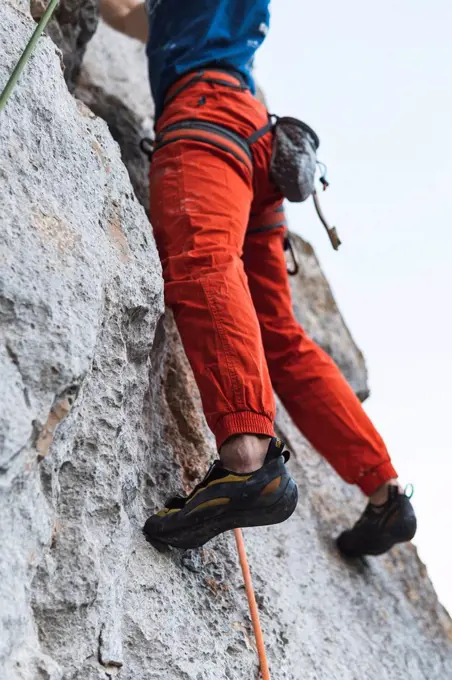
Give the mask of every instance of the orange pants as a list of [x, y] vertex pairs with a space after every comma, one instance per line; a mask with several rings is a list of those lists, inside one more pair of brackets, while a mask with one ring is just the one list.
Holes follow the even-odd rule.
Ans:
[[[206, 417], [219, 448], [228, 437], [241, 433], [251, 433], [273, 436], [275, 411], [273, 387], [301, 432], [347, 482], [357, 484], [367, 496], [396, 474], [383, 441], [362, 408], [361, 404], [333, 361], [306, 334], [294, 317], [282, 241], [286, 228], [281, 195], [269, 178], [272, 138], [270, 132], [253, 145], [252, 167], [229, 151], [195, 139], [178, 139], [158, 149], [152, 159], [150, 176], [151, 220], [163, 267], [166, 303], [172, 310], [199, 388]], [[246, 137], [267, 123], [267, 110], [248, 91], [201, 80], [182, 91], [169, 102], [157, 124], [156, 133], [181, 120], [194, 119], [218, 123]]]

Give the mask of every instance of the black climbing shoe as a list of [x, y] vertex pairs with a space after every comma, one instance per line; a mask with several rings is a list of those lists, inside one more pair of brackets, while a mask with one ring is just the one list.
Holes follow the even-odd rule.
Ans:
[[289, 518], [297, 506], [298, 494], [296, 484], [290, 476], [285, 465], [289, 458], [289, 452], [284, 450], [284, 444], [274, 437], [270, 443], [268, 451], [263, 467], [252, 473], [240, 474], [224, 469], [218, 460], [214, 463], [201, 483], [186, 498], [178, 497], [170, 500], [164, 509], [149, 518], [144, 525], [143, 531], [147, 539], [158, 548], [163, 544], [185, 549], [199, 547], [220, 533], [235, 528], [277, 524]]
[[351, 530], [344, 531], [337, 539], [337, 544], [340, 551], [345, 557], [360, 557], [366, 555], [379, 555], [386, 552], [396, 544], [409, 541], [414, 537], [417, 525], [415, 514], [409, 497], [396, 486], [390, 486], [387, 502], [379, 507], [368, 503], [362, 516]]

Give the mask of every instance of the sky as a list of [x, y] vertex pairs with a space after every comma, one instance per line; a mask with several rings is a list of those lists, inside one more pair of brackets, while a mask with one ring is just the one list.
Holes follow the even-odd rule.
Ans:
[[403, 484], [412, 483], [419, 528], [415, 541], [443, 604], [452, 612], [452, 534], [451, 530], [452, 446], [452, 346], [452, 98], [451, 77], [452, 55], [452, 3], [448, 0], [384, 0], [371, 4], [356, 0], [310, 3], [297, 0], [273, 0], [271, 30], [256, 58], [256, 74], [272, 112], [301, 118], [315, 129], [321, 140], [318, 157], [327, 164], [330, 187], [321, 198], [324, 211], [344, 242], [339, 252], [333, 251], [310, 203], [288, 205], [289, 227], [312, 243], [350, 330], [366, 357], [372, 394], [365, 407], [387, 444]]

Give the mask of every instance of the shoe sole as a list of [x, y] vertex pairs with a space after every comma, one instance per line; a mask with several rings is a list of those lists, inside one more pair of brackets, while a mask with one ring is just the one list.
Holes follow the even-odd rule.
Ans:
[[289, 518], [293, 513], [298, 503], [298, 491], [294, 480], [289, 479], [284, 492], [281, 496], [273, 505], [263, 508], [236, 510], [205, 520], [198, 525], [190, 528], [182, 527], [179, 531], [156, 537], [146, 531], [146, 523], [142, 529], [147, 541], [160, 551], [164, 551], [169, 546], [184, 549], [191, 549], [200, 547], [219, 534], [232, 529], [260, 526], [267, 526], [281, 523]]
[[382, 541], [381, 541], [380, 545], [373, 550], [370, 550], [363, 554], [363, 556], [367, 555], [372, 556], [377, 556], [385, 553], [389, 551], [393, 547], [398, 544], [402, 544], [403, 543], [408, 542], [412, 539], [400, 540], [395, 539], [389, 536], [387, 537], [382, 537]]

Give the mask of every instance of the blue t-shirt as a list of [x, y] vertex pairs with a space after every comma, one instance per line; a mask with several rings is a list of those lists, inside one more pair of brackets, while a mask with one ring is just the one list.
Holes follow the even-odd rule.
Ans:
[[151, 87], [156, 107], [156, 118], [160, 115], [165, 94], [171, 85], [185, 73], [194, 69], [208, 65], [232, 67], [242, 74], [250, 88], [254, 93], [254, 84], [251, 72], [255, 52], [262, 43], [268, 31], [269, 21], [269, 0], [147, 0], [149, 19], [149, 39], [147, 49]]

